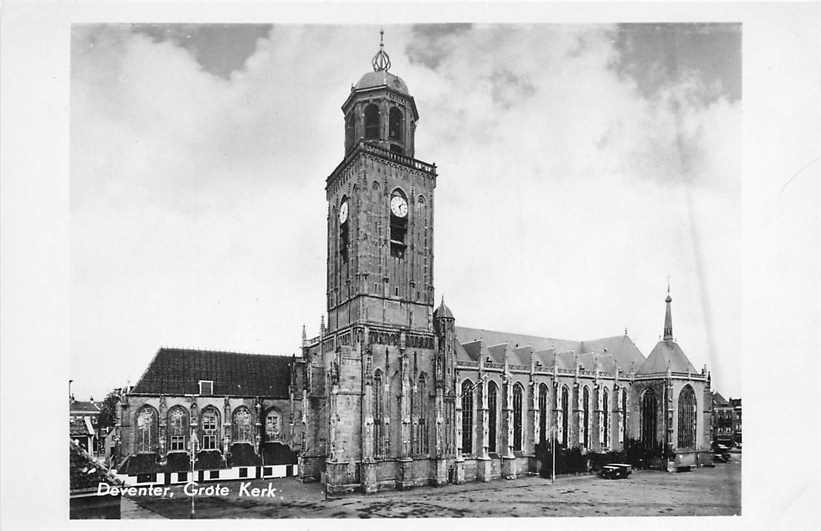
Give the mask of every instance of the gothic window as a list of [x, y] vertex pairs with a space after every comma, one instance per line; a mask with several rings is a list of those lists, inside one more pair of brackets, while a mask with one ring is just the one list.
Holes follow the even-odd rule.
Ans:
[[374, 104], [369, 104], [365, 109], [364, 117], [365, 119], [365, 139], [378, 139], [379, 137], [380, 120], [378, 107]]
[[648, 388], [643, 394], [641, 400], [641, 441], [645, 449], [654, 448], [657, 446], [656, 430], [657, 430], [657, 413], [658, 405], [655, 393], [652, 388]]
[[408, 219], [407, 198], [401, 190], [396, 189], [391, 193], [390, 204], [390, 243], [391, 255], [398, 258], [403, 258], [407, 246], [406, 241], [406, 237], [408, 225]]
[[608, 448], [609, 444], [609, 418], [610, 416], [608, 399], [609, 397], [608, 390], [604, 388], [603, 397], [603, 445]]
[[522, 451], [522, 388], [519, 384], [515, 384], [513, 390], [513, 445], [515, 451]]
[[175, 406], [169, 409], [167, 423], [168, 427], [169, 451], [186, 451], [188, 429], [188, 414], [184, 407], [179, 406]]
[[136, 442], [135, 446], [138, 453], [150, 453], [156, 451], [158, 438], [158, 416], [156, 410], [152, 407], [147, 405], [139, 410], [136, 419]]
[[378, 457], [382, 456], [382, 448], [381, 443], [382, 439], [383, 427], [384, 407], [383, 403], [384, 399], [384, 389], [382, 375], [381, 371], [377, 370], [374, 374], [373, 397], [373, 404], [374, 427], [373, 432], [374, 442], [373, 440], [374, 455]]
[[401, 390], [402, 384], [398, 370], [391, 379], [390, 386], [390, 428], [391, 426], [390, 441], [391, 455], [397, 457], [401, 455], [402, 451], [402, 421], [401, 398]]
[[467, 379], [462, 385], [462, 453], [465, 455], [471, 455], [473, 452], [473, 384]]
[[423, 374], [419, 376], [417, 387], [417, 392], [413, 402], [415, 409], [415, 414], [417, 418], [417, 432], [416, 437], [417, 445], [416, 452], [419, 454], [428, 454], [428, 432], [426, 418], [428, 409], [427, 404], [428, 400], [425, 375]]
[[677, 437], [678, 443], [678, 448], [695, 448], [696, 435], [696, 401], [695, 394], [691, 386], [686, 385], [682, 390], [679, 396], [678, 403], [678, 433]]
[[589, 448], [590, 446], [590, 394], [589, 389], [586, 385], [583, 389], [583, 443], [584, 447]]
[[200, 421], [200, 432], [201, 430], [200, 446], [202, 450], [214, 450], [219, 448], [218, 444], [219, 438], [219, 414], [213, 407], [209, 407], [202, 410]]
[[266, 414], [265, 423], [265, 430], [266, 440], [270, 442], [278, 442], [281, 438], [281, 414], [276, 410], [272, 409]]
[[235, 409], [232, 416], [233, 438], [233, 442], [237, 443], [244, 442], [252, 443], [254, 440], [253, 425], [250, 410], [246, 407], [242, 406]]
[[389, 112], [389, 140], [392, 140], [402, 142], [403, 124], [403, 118], [401, 110], [395, 107], [392, 107]]
[[489, 452], [497, 452], [497, 400], [498, 390], [496, 385], [493, 381], [488, 384], [488, 400], [489, 442]]
[[547, 430], [547, 417], [548, 413], [547, 409], [548, 393], [548, 387], [544, 384], [540, 384], [539, 389], [538, 405], [539, 411], [539, 442], [544, 443], [547, 439], [548, 435]]
[[560, 407], [562, 415], [562, 440], [563, 444], [568, 445], [568, 414], [569, 402], [568, 389], [566, 386], [562, 386]]

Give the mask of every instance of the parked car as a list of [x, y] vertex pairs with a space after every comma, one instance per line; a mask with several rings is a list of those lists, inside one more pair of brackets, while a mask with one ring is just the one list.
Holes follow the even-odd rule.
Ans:
[[727, 463], [730, 459], [730, 451], [729, 447], [725, 445], [720, 443], [714, 442], [712, 445], [713, 457], [713, 461]]
[[599, 474], [601, 478], [610, 479], [616, 479], [627, 478], [632, 471], [632, 466], [628, 464], [612, 463], [602, 467], [602, 469]]

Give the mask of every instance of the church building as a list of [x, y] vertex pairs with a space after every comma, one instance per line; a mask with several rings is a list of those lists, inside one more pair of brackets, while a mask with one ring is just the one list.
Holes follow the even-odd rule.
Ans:
[[315, 338], [303, 337], [300, 356], [286, 357], [219, 352], [161, 349], [137, 385], [124, 397], [119, 418], [121, 474], [147, 482], [182, 482], [194, 450], [202, 480], [297, 474], [304, 480], [324, 481], [329, 494], [520, 477], [541, 472], [536, 447], [553, 437], [561, 448], [579, 448], [584, 454], [623, 451], [629, 443], [664, 452], [667, 466], [697, 466], [710, 462], [711, 379], [705, 368], [697, 371], [674, 339], [669, 288], [662, 338], [646, 358], [626, 334], [582, 342], [457, 326], [453, 311], [434, 298], [433, 260], [436, 165], [416, 159], [414, 140], [420, 116], [406, 83], [390, 71], [390, 60], [381, 43], [370, 70], [353, 86], [343, 104], [345, 156], [326, 179], [327, 221], [327, 317]]

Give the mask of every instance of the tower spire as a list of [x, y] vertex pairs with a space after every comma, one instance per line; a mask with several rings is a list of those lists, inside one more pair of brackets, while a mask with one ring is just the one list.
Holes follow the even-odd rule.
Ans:
[[666, 341], [672, 341], [673, 339], [672, 319], [671, 310], [671, 303], [672, 299], [670, 295], [670, 287], [669, 276], [668, 278], [667, 295], [665, 299], [666, 307], [665, 321], [664, 325], [663, 338]]
[[391, 63], [390, 59], [388, 55], [384, 50], [384, 41], [383, 43], [384, 30], [380, 27], [380, 37], [379, 50], [375, 55], [372, 60], [372, 66], [374, 71], [387, 71], [391, 68]]

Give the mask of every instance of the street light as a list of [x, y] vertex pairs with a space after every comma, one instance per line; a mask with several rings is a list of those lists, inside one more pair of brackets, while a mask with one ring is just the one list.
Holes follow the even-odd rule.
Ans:
[[[195, 428], [192, 428], [191, 440], [190, 441], [191, 451], [190, 455], [191, 469], [191, 477], [190, 481], [195, 484], [195, 470], [196, 454], [198, 443], [198, 441]], [[196, 494], [191, 495], [191, 507], [190, 518], [193, 519], [195, 518], [195, 502]]]

